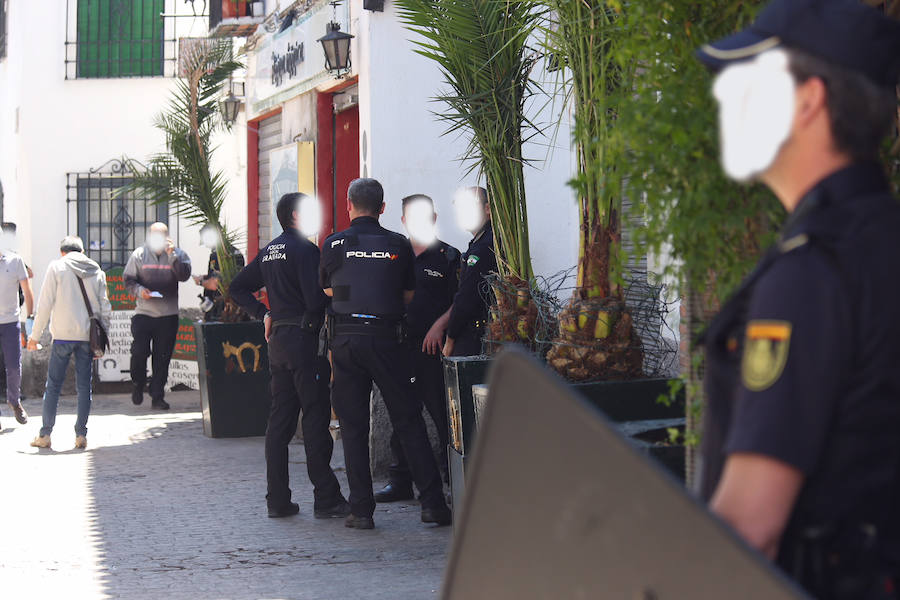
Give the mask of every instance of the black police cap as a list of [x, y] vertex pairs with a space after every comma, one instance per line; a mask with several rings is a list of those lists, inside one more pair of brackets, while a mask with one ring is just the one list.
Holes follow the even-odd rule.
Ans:
[[876, 83], [885, 86], [895, 86], [900, 69], [900, 23], [885, 16], [877, 10], [863, 4], [861, 0], [774, 0], [764, 8], [752, 25], [743, 31], [704, 46], [697, 51], [699, 59], [713, 69], [720, 69], [733, 63], [750, 59], [767, 50], [778, 47], [785, 47], [800, 50], [851, 70], [861, 72]]

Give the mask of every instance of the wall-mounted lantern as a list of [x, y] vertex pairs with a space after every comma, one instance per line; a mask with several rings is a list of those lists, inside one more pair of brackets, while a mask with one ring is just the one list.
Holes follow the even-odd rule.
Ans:
[[342, 31], [340, 23], [337, 22], [336, 9], [339, 2], [335, 1], [331, 3], [334, 9], [334, 20], [327, 25], [326, 35], [317, 40], [322, 44], [325, 55], [327, 70], [339, 77], [349, 71], [350, 63], [350, 43], [354, 36]]

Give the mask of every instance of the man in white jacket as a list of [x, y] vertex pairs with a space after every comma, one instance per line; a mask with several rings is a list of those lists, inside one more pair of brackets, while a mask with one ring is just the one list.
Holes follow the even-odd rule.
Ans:
[[78, 280], [82, 281], [94, 314], [98, 316], [108, 331], [111, 314], [111, 307], [107, 294], [106, 276], [97, 263], [84, 255], [83, 241], [78, 237], [72, 236], [64, 238], [60, 245], [61, 258], [50, 263], [42, 286], [32, 335], [28, 342], [28, 350], [37, 350], [40, 337], [49, 323], [53, 341], [42, 411], [43, 425], [38, 436], [30, 444], [36, 448], [50, 448], [50, 437], [56, 418], [59, 397], [70, 358], [74, 355], [77, 393], [77, 416], [75, 426], [75, 448], [86, 448], [87, 422], [91, 405], [92, 352], [90, 346], [90, 319]]

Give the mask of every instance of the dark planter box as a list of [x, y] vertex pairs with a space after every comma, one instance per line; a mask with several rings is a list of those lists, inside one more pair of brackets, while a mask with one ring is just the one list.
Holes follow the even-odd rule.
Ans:
[[264, 436], [271, 402], [269, 365], [263, 325], [259, 320], [239, 323], [195, 322], [198, 352], [199, 374], [204, 434], [212, 438]]
[[[648, 379], [622, 382], [609, 381], [571, 385], [618, 426], [621, 432], [628, 437], [642, 450], [656, 459], [683, 482], [685, 474], [685, 449], [683, 445], [668, 443], [670, 428], [683, 430], [685, 423], [685, 404], [682, 390], [672, 403], [659, 402], [661, 396], [669, 397], [669, 379]], [[479, 408], [487, 399], [487, 374], [491, 361], [489, 357], [455, 357], [444, 359], [444, 365], [450, 428], [450, 480], [454, 506], [461, 507], [465, 484], [465, 464], [477, 434]]]

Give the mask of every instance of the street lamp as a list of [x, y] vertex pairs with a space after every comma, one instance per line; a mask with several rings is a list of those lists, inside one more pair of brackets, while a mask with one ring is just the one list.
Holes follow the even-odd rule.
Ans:
[[222, 113], [225, 124], [229, 126], [233, 124], [236, 120], [240, 109], [241, 101], [235, 96], [233, 92], [229, 92], [228, 96], [224, 99], [220, 101], [220, 109]]
[[327, 70], [334, 73], [339, 78], [344, 71], [349, 71], [350, 59], [350, 41], [354, 36], [340, 30], [341, 25], [337, 22], [336, 13], [336, 8], [339, 2], [335, 1], [331, 3], [334, 9], [334, 20], [327, 25], [326, 35], [317, 40], [322, 44], [325, 55]]

